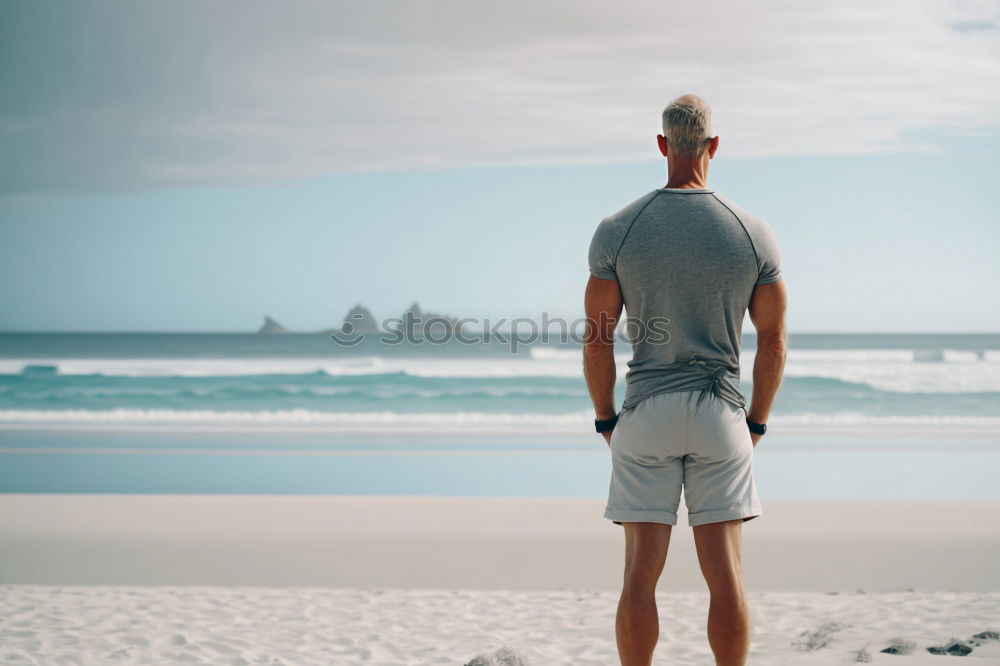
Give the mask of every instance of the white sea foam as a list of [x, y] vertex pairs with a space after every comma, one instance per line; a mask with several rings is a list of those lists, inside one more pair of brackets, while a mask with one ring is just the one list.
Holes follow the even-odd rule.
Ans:
[[21, 424], [84, 425], [159, 425], [236, 427], [240, 426], [290, 428], [301, 427], [350, 432], [385, 431], [472, 432], [483, 431], [500, 432], [515, 431], [574, 432], [592, 428], [592, 416], [587, 412], [556, 414], [527, 413], [523, 414], [468, 412], [429, 412], [415, 413], [393, 412], [324, 412], [305, 409], [257, 411], [169, 410], [116, 409], [112, 410], [0, 410], [0, 424], [9, 426]]
[[[785, 377], [807, 377], [824, 378], [865, 385], [881, 391], [904, 393], [977, 393], [1000, 392], [1000, 364], [983, 362], [956, 363], [886, 362], [882, 363], [832, 362], [806, 363], [790, 359], [785, 366]], [[743, 360], [743, 376], [749, 379], [752, 367], [752, 358]]]
[[[581, 348], [573, 349], [560, 349], [544, 347], [534, 347], [529, 350], [531, 358], [539, 361], [552, 362], [574, 362], [578, 364], [582, 363], [583, 357]], [[631, 353], [616, 353], [615, 357], [617, 362], [625, 362], [631, 359]]]
[[508, 358], [462, 359], [420, 358], [386, 359], [378, 356], [341, 359], [316, 358], [310, 359], [263, 358], [245, 359], [144, 359], [0, 359], [0, 374], [20, 374], [28, 367], [55, 367], [62, 375], [86, 375], [97, 374], [132, 377], [200, 377], [266, 375], [301, 375], [322, 372], [332, 376], [359, 376], [401, 373], [419, 377], [441, 377], [452, 378], [550, 376], [581, 377], [580, 358], [574, 363], [545, 363], [530, 359]]
[[[220, 430], [249, 428], [300, 429], [336, 432], [506, 432], [529, 433], [593, 433], [593, 414], [589, 410], [562, 414], [462, 412], [325, 412], [301, 409], [264, 411], [243, 411], [114, 409], [106, 410], [0, 410], [0, 427], [13, 428], [25, 426], [171, 427]], [[925, 415], [875, 416], [854, 412], [840, 411], [773, 416], [768, 423], [775, 429], [796, 432], [819, 430], [825, 432], [830, 428], [883, 432], [937, 431], [941, 432], [962, 431], [1000, 433], [1000, 416], [939, 416]]]
[[942, 361], [950, 363], [975, 363], [980, 361], [981, 357], [979, 352], [966, 350], [952, 350], [946, 349], [942, 351]]
[[[548, 377], [581, 379], [582, 355], [576, 350], [535, 348], [531, 350], [531, 358], [480, 358], [470, 359], [357, 357], [336, 359], [324, 358], [287, 359], [283, 358], [217, 359], [186, 358], [168, 359], [0, 359], [0, 374], [20, 374], [30, 367], [55, 367], [61, 375], [82, 375], [97, 374], [128, 377], [197, 377], [267, 375], [303, 375], [322, 372], [332, 376], [365, 376], [397, 374], [429, 378], [497, 378]], [[790, 350], [784, 372], [787, 377], [808, 377], [825, 378], [866, 385], [878, 390], [905, 393], [967, 393], [1000, 392], [1000, 351], [986, 351], [981, 358], [978, 352], [940, 350], [937, 361], [922, 360], [911, 350]], [[745, 381], [751, 377], [754, 355], [750, 352], [742, 357], [742, 374]], [[619, 377], [627, 372], [628, 355], [617, 355]]]
[[[815, 362], [861, 363], [912, 362], [918, 359], [917, 351], [909, 350], [879, 349], [808, 350], [800, 350], [790, 349], [787, 355], [788, 360], [794, 362], [817, 363]], [[752, 359], [754, 354], [753, 350], [749, 350], [742, 356]]]
[[[895, 362], [932, 362], [963, 363], [979, 361], [1000, 362], [1000, 350], [985, 350], [981, 352], [973, 350], [930, 349], [926, 350], [891, 349], [792, 349], [788, 351], [788, 360], [799, 362], [868, 362], [872, 363]], [[580, 361], [582, 357], [580, 349], [561, 349], [542, 347], [535, 347], [530, 350], [531, 358], [548, 361], [565, 360]], [[753, 349], [743, 351], [744, 359], [753, 357]], [[627, 360], [631, 357], [627, 354], [616, 354], [616, 359]]]

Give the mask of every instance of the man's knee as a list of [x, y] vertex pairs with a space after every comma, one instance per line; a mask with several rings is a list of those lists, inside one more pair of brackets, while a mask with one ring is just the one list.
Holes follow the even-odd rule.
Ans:
[[663, 567], [658, 568], [652, 565], [634, 564], [626, 563], [624, 574], [624, 587], [625, 591], [638, 592], [650, 591], [655, 588]]

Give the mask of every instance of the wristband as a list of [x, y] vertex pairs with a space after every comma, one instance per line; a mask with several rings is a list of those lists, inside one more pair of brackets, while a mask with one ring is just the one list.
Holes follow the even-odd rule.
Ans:
[[617, 413], [616, 415], [609, 419], [603, 420], [595, 419], [595, 426], [596, 432], [601, 433], [613, 431], [619, 417]]
[[761, 435], [765, 435], [767, 427], [766, 424], [761, 424], [754, 422], [747, 418], [746, 422], [751, 433]]

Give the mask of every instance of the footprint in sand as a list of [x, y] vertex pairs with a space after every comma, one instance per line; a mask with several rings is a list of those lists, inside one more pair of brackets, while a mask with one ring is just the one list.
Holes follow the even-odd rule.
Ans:
[[502, 647], [491, 654], [483, 654], [476, 656], [464, 666], [529, 666], [527, 659], [510, 648], [506, 647]]
[[929, 653], [939, 655], [966, 656], [972, 652], [972, 646], [962, 640], [953, 638], [942, 646], [932, 646], [926, 648]]
[[804, 652], [812, 652], [826, 646], [831, 640], [832, 634], [845, 628], [850, 626], [839, 622], [828, 622], [813, 631], [805, 631], [800, 634], [800, 639], [792, 644], [794, 647]]
[[890, 640], [891, 645], [879, 652], [884, 653], [898, 655], [908, 655], [913, 653], [917, 646], [915, 642], [910, 640], [899, 638]]

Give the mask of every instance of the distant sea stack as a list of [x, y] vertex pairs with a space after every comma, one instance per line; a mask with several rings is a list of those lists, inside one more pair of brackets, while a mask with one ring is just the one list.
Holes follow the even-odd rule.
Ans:
[[372, 313], [368, 308], [358, 303], [345, 316], [340, 331], [346, 334], [376, 334], [381, 332], [379, 325]]
[[422, 311], [418, 303], [414, 302], [402, 315], [404, 330], [410, 331], [416, 337], [428, 337], [435, 339], [461, 334], [464, 323], [451, 316], [428, 311]]
[[264, 325], [258, 330], [258, 334], [284, 334], [289, 332], [286, 328], [276, 321], [268, 316], [265, 316]]

